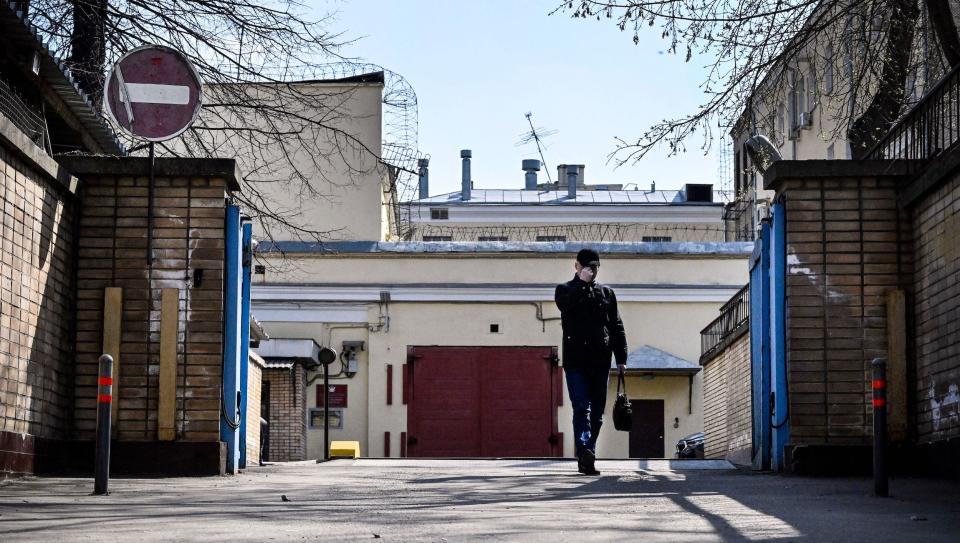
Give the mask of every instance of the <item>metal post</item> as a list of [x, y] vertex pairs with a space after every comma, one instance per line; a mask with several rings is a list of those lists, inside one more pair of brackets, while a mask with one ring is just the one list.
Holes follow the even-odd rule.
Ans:
[[149, 167], [148, 190], [147, 217], [147, 263], [152, 266], [153, 256], [152, 258], [153, 239], [153, 218], [154, 196], [155, 174], [155, 155], [154, 142], [151, 141], [148, 146], [149, 150]]
[[328, 377], [329, 373], [329, 365], [326, 363], [323, 367], [323, 389], [324, 411], [324, 460], [330, 460], [329, 447], [330, 442], [329, 437], [329, 381]]
[[874, 432], [873, 447], [873, 462], [874, 492], [876, 496], [884, 497], [888, 496], [887, 434], [886, 389], [886, 360], [882, 358], [877, 358], [872, 361], [873, 375], [872, 387], [873, 395], [873, 428]]
[[112, 416], [113, 358], [108, 354], [103, 354], [99, 360], [99, 368], [97, 412], [95, 467], [95, 495], [104, 495], [108, 493]]

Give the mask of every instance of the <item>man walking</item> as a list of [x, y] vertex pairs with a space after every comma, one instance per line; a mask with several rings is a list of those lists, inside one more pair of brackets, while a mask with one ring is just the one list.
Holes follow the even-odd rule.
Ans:
[[599, 472], [595, 467], [596, 445], [606, 403], [611, 354], [615, 357], [619, 373], [626, 368], [627, 348], [625, 333], [613, 289], [596, 283], [600, 262], [599, 254], [594, 249], [582, 249], [577, 255], [574, 266], [576, 273], [572, 281], [556, 286], [555, 301], [560, 311], [563, 335], [563, 367], [573, 411], [573, 429], [579, 473], [598, 476]]

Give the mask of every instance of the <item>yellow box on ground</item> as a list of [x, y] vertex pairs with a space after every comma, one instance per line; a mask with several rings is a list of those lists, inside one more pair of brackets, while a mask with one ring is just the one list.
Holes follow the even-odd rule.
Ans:
[[359, 441], [333, 441], [330, 445], [330, 458], [360, 458], [360, 445]]

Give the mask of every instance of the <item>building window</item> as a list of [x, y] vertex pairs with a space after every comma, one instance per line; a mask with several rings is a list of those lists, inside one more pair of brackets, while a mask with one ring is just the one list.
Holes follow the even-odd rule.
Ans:
[[803, 124], [803, 109], [806, 101], [805, 82], [805, 78], [799, 70], [792, 72], [792, 84], [789, 96], [789, 114], [791, 137], [796, 137], [795, 132], [799, 130]]
[[785, 138], [785, 107], [782, 103], [778, 105], [777, 112], [777, 134], [779, 142], [782, 142]]
[[669, 236], [643, 236], [642, 239], [643, 242], [671, 242], [673, 237]]
[[452, 241], [452, 236], [448, 235], [435, 235], [431, 236], [423, 236], [423, 241], [428, 242], [435, 242]]
[[541, 242], [562, 242], [566, 241], [566, 236], [543, 235], [539, 235], [536, 237], [536, 241]]
[[446, 208], [431, 208], [430, 211], [431, 216], [431, 220], [449, 220], [449, 210]]
[[824, 75], [825, 83], [825, 92], [829, 94], [834, 91], [834, 54], [832, 46], [827, 45], [825, 53], [826, 58]]
[[508, 241], [508, 236], [479, 236], [477, 240], [481, 242], [502, 241]]
[[734, 197], [737, 198], [741, 193], [741, 168], [740, 159], [741, 155], [739, 150], [735, 151], [734, 158], [734, 180], [735, 186]]
[[834, 144], [830, 144], [826, 151], [826, 158], [829, 160], [833, 160], [835, 157], [835, 151]]

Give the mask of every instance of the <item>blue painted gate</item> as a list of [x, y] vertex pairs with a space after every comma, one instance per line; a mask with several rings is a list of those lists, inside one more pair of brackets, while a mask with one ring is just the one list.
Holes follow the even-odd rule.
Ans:
[[784, 450], [789, 441], [790, 434], [786, 345], [786, 225], [784, 204], [773, 204], [771, 221], [763, 223], [751, 261], [750, 285], [751, 305], [751, 319], [750, 323], [753, 419], [753, 465], [755, 469], [771, 469], [782, 472], [784, 465]]

